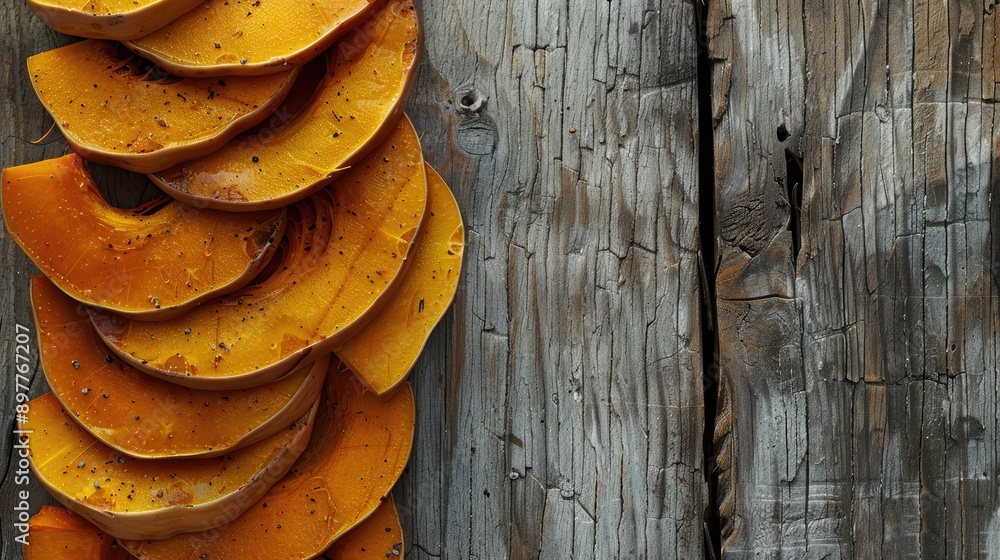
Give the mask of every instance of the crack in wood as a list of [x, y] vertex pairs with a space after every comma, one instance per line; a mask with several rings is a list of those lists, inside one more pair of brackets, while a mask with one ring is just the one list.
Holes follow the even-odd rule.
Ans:
[[718, 272], [716, 208], [715, 190], [714, 137], [712, 70], [713, 61], [709, 59], [707, 27], [709, 6], [707, 1], [696, 3], [695, 16], [698, 36], [697, 69], [698, 113], [697, 133], [698, 137], [699, 251], [700, 276], [702, 283], [703, 315], [701, 321], [701, 349], [704, 402], [704, 421], [703, 442], [705, 458], [704, 474], [709, 490], [704, 526], [705, 538], [705, 558], [713, 560], [721, 556], [722, 531], [720, 515], [715, 437], [719, 398], [719, 350], [715, 308], [716, 294], [716, 281]]

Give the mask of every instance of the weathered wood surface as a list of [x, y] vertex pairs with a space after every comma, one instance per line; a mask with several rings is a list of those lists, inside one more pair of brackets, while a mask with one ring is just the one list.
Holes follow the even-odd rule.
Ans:
[[712, 64], [720, 267], [717, 285], [722, 394], [716, 434], [723, 549], [727, 558], [997, 558], [1000, 553], [1000, 496], [998, 490], [997, 258], [1000, 254], [996, 167], [999, 20], [992, 2], [958, 1], [763, 2], [710, 1], [709, 48]]
[[[414, 376], [420, 411], [414, 457], [396, 493], [411, 558], [699, 558], [705, 554], [704, 521], [709, 508], [702, 440], [704, 427], [698, 237], [696, 48], [694, 6], [683, 0], [636, 2], [455, 2], [421, 2], [426, 34], [425, 60], [408, 110], [423, 137], [427, 157], [456, 190], [467, 224], [465, 273], [454, 309], [435, 334]], [[48, 30], [17, 0], [0, 4], [2, 166], [62, 155], [68, 148], [57, 132], [40, 146], [29, 145], [50, 126], [25, 74], [24, 58], [69, 40]], [[0, 444], [10, 450], [13, 408], [12, 343], [16, 323], [31, 325], [27, 289], [34, 268], [3, 231], [0, 235], [0, 395], [3, 420]], [[11, 538], [15, 463], [8, 462], [0, 493], [2, 559], [21, 557]], [[102, 168], [97, 174], [125, 205], [150, 194], [144, 179]], [[46, 493], [36, 484], [31, 487], [33, 509], [40, 506]], [[35, 368], [32, 396], [45, 391], [42, 374]]]

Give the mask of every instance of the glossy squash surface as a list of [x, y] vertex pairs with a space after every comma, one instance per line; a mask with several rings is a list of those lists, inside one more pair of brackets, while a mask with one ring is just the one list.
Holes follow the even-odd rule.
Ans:
[[453, 301], [458, 285], [464, 245], [464, 229], [459, 207], [451, 191], [437, 172], [428, 166], [428, 201], [426, 217], [408, 267], [400, 285], [377, 315], [337, 351], [337, 356], [375, 392], [381, 395], [389, 393], [404, 382], [422, 351], [431, 333]]
[[370, 516], [380, 505], [402, 472], [412, 446], [414, 407], [412, 390], [406, 387], [384, 403], [369, 391], [350, 373], [333, 370], [327, 376], [327, 385], [312, 438], [306, 451], [288, 474], [244, 514], [228, 525], [213, 531], [188, 534], [160, 541], [122, 541], [123, 545], [133, 554], [145, 560], [173, 560], [181, 558], [261, 558], [304, 559], [321, 555], [335, 540]]
[[185, 386], [220, 389], [255, 386], [274, 380], [298, 365], [334, 350], [376, 312], [395, 287], [424, 214], [427, 194], [425, 172], [418, 139], [412, 125], [404, 118], [386, 141], [363, 161], [335, 183], [290, 208], [287, 231], [278, 255], [252, 287], [204, 304], [172, 320], [149, 322], [131, 321], [100, 310], [90, 313], [101, 336], [118, 354], [140, 369]]
[[294, 82], [298, 69], [288, 69], [270, 76], [187, 79], [166, 78], [155, 81], [139, 73], [139, 63], [133, 58], [119, 58], [116, 43], [90, 39], [38, 54], [28, 58], [28, 67], [35, 92], [73, 149], [87, 159], [143, 173], [158, 171], [187, 160], [203, 156], [220, 147], [236, 135], [265, 119], [282, 100]]
[[335, 2], [299, 2], [295, 0], [209, 0], [150, 35], [129, 42], [128, 46], [176, 74], [183, 76], [264, 74], [281, 70], [289, 65], [299, 65], [320, 54], [340, 36], [366, 19], [385, 0], [339, 0]]
[[195, 209], [168, 199], [132, 210], [115, 209], [105, 201], [78, 155], [70, 155], [2, 170], [2, 208], [8, 231], [33, 262], [65, 292], [78, 301], [144, 320], [174, 317], [198, 302], [245, 286], [272, 257], [285, 227], [285, 213], [281, 210], [242, 214]]
[[329, 360], [322, 359], [272, 383], [255, 388], [229, 391], [209, 391], [188, 389], [145, 374], [122, 362], [99, 338], [84, 311], [43, 276], [32, 278], [31, 297], [37, 329], [41, 362], [48, 384], [65, 409], [85, 429], [105, 444], [133, 458], [214, 457], [264, 439], [285, 428], [308, 412], [322, 387]]
[[190, 204], [237, 211], [280, 207], [304, 198], [356, 163], [392, 131], [401, 116], [418, 65], [421, 48], [419, 22], [411, 0], [391, 0], [367, 24], [343, 38], [328, 53], [327, 75], [307, 106], [289, 123], [278, 131], [251, 130], [211, 154], [150, 175], [151, 179], [172, 196]]
[[387, 558], [403, 558], [405, 545], [403, 532], [393, 499], [389, 494], [371, 515], [334, 542], [324, 555], [327, 560], [383, 560]]
[[[179, 533], [202, 530], [224, 524], [238, 516], [285, 474], [302, 452], [312, 430], [315, 408], [294, 425], [264, 440], [221, 457], [204, 459], [132, 459], [101, 443], [77, 424], [63, 408], [55, 396], [50, 393], [29, 402], [30, 414], [20, 429], [30, 430], [30, 463], [36, 478], [59, 502], [117, 538], [165, 538]], [[136, 414], [135, 422], [141, 422], [141, 416]]]
[[114, 538], [70, 510], [47, 505], [43, 505], [37, 514], [32, 517], [29, 522], [28, 545], [23, 548], [25, 560], [127, 560], [133, 558], [126, 550], [116, 543]]
[[28, 6], [40, 19], [53, 29], [61, 33], [82, 37], [123, 41], [140, 38], [162, 27], [199, 4], [200, 0], [108, 0], [85, 2], [69, 0], [27, 0]]

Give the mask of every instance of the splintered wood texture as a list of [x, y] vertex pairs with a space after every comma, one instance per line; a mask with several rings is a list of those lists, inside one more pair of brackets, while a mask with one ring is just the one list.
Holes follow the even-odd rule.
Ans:
[[423, 137], [426, 158], [455, 190], [467, 228], [463, 273], [452, 314], [438, 328], [411, 378], [417, 398], [418, 422], [414, 456], [395, 495], [404, 525], [407, 558], [703, 558], [703, 520], [708, 503], [702, 439], [704, 428], [701, 341], [696, 140], [696, 33], [693, 3], [681, 0], [643, 2], [458, 2], [420, 2], [427, 51], [408, 109]]
[[[464, 268], [454, 306], [435, 331], [411, 376], [418, 415], [413, 455], [394, 496], [403, 525], [407, 558], [704, 558], [703, 518], [709, 507], [703, 451], [702, 304], [698, 252], [696, 32], [693, 3], [681, 0], [641, 2], [455, 2], [418, 2], [426, 33], [423, 61], [408, 107], [428, 158], [454, 190], [467, 226]], [[0, 4], [0, 42], [12, 63], [0, 66], [0, 76], [11, 88], [0, 100], [5, 126], [0, 153], [4, 165], [63, 155], [66, 146], [56, 134], [41, 146], [28, 145], [49, 127], [23, 69], [23, 58], [68, 40], [46, 31], [19, 1]], [[7, 235], [0, 233], [0, 341], [13, 341], [16, 323], [31, 325], [28, 279], [33, 269]], [[120, 175], [102, 176], [94, 169], [95, 179], [115, 193], [130, 180]], [[17, 489], [11, 470], [0, 489], [5, 504]], [[20, 546], [4, 538], [3, 558], [20, 558]], [[13, 364], [13, 346], [0, 342], [0, 364]], [[3, 375], [0, 390], [12, 396], [15, 378]], [[30, 487], [34, 505], [46, 499], [37, 483]], [[33, 396], [43, 392], [42, 375], [34, 370]], [[0, 521], [10, 528], [12, 509], [0, 507]], [[5, 404], [0, 411], [9, 426], [14, 409]], [[0, 430], [0, 444], [10, 449], [10, 434]], [[135, 202], [119, 193], [115, 201]], [[767, 88], [779, 80], [768, 74]]]
[[998, 13], [973, 2], [710, 2], [709, 54], [711, 58], [720, 267], [717, 282], [722, 394], [716, 434], [724, 558], [994, 558], [1000, 547], [1000, 495], [997, 490], [998, 469], [997, 260], [1000, 248], [993, 226], [1000, 218], [995, 160], [999, 113], [995, 110]]

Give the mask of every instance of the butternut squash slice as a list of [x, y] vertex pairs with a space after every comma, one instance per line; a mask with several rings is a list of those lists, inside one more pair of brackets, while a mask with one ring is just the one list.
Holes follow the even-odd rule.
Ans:
[[28, 544], [23, 548], [25, 560], [126, 560], [135, 558], [116, 542], [114, 538], [70, 510], [51, 506], [43, 505], [38, 513], [30, 519]]
[[365, 20], [385, 0], [339, 0], [335, 2], [301, 2], [294, 0], [209, 0], [150, 35], [127, 42], [130, 48], [179, 76], [258, 75], [279, 71], [288, 66], [302, 64], [322, 53], [341, 35]]
[[35, 92], [73, 149], [89, 160], [121, 167], [135, 172], [148, 173], [168, 168], [183, 161], [203, 156], [220, 147], [235, 136], [265, 119], [283, 99], [294, 82], [298, 69], [289, 69], [271, 76], [188, 79], [167, 78], [152, 80], [139, 73], [139, 62], [118, 58], [116, 42], [85, 40], [32, 56], [27, 61]]
[[[309, 62], [301, 67], [294, 85], [281, 103], [268, 118], [234, 138], [229, 144], [243, 141], [256, 142], [267, 142], [282, 130], [295, 124], [300, 117], [309, 107], [310, 103], [327, 76], [326, 63], [326, 57], [320, 57]], [[148, 175], [154, 179], [169, 170], [165, 170]], [[202, 202], [194, 205], [200, 207], [205, 206]]]
[[284, 211], [268, 211], [242, 215], [188, 207], [167, 198], [132, 210], [115, 209], [105, 201], [78, 155], [71, 155], [2, 170], [2, 208], [8, 231], [33, 262], [68, 295], [82, 302], [141, 320], [174, 317], [199, 302], [244, 287], [272, 257], [284, 230], [286, 217]]
[[321, 390], [328, 365], [327, 357], [301, 368], [280, 380], [252, 389], [229, 391], [191, 390], [147, 375], [122, 362], [103, 344], [87, 317], [74, 301], [63, 294], [43, 275], [32, 278], [31, 297], [38, 332], [41, 363], [50, 387], [63, 406], [81, 426], [106, 445], [135, 458], [215, 457], [264, 439], [285, 428], [308, 412]]
[[390, 0], [365, 26], [345, 37], [327, 53], [327, 75], [309, 104], [289, 125], [274, 133], [250, 131], [219, 150], [199, 159], [188, 161], [150, 176], [151, 180], [172, 196], [189, 204], [236, 211], [281, 207], [307, 196], [359, 161], [391, 132], [400, 118], [419, 63], [420, 43], [420, 24], [411, 0]]
[[383, 560], [387, 558], [404, 558], [404, 536], [398, 515], [390, 493], [371, 515], [334, 542], [324, 555], [327, 560]]
[[459, 207], [451, 191], [437, 172], [427, 165], [428, 189], [427, 214], [406, 272], [399, 287], [387, 301], [384, 307], [369, 323], [337, 350], [337, 356], [373, 391], [380, 395], [388, 394], [405, 381], [421, 353], [431, 333], [454, 299], [461, 270], [464, 241], [464, 229]]
[[164, 26], [199, 4], [201, 0], [109, 0], [85, 2], [66, 0], [28, 0], [28, 6], [43, 22], [56, 31], [66, 34], [88, 38], [118, 40], [122, 41], [140, 38]]
[[20, 428], [31, 431], [29, 461], [38, 481], [60, 502], [106, 532], [118, 538], [157, 539], [223, 525], [236, 518], [281, 479], [303, 451], [312, 430], [316, 408], [290, 427], [264, 440], [221, 457], [204, 459], [132, 459], [101, 443], [80, 427], [62, 407], [55, 396], [50, 393], [29, 402], [30, 414]]
[[376, 313], [397, 284], [424, 213], [427, 193], [424, 167], [418, 137], [406, 118], [378, 149], [334, 184], [289, 208], [287, 231], [278, 254], [254, 286], [201, 305], [182, 316], [166, 321], [144, 322], [127, 320], [102, 310], [91, 310], [91, 318], [101, 336], [115, 352], [138, 368], [178, 384], [196, 388], [217, 389], [246, 388], [273, 381], [300, 364], [332, 351]]
[[378, 507], [403, 471], [412, 446], [414, 411], [413, 393], [407, 387], [385, 402], [366, 390], [354, 376], [334, 369], [328, 374], [325, 395], [308, 448], [289, 473], [245, 513], [228, 525], [213, 531], [181, 535], [161, 541], [126, 540], [120, 543], [142, 560], [278, 558], [285, 560], [312, 558], [322, 554], [335, 540], [370, 516]]

